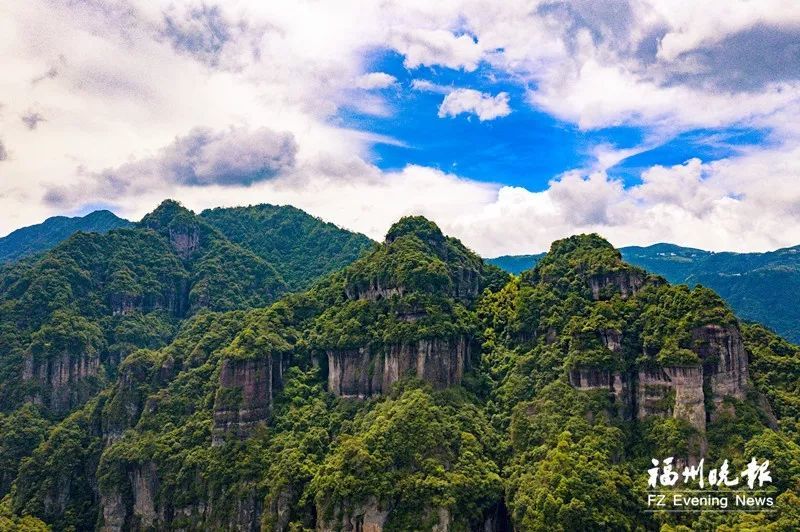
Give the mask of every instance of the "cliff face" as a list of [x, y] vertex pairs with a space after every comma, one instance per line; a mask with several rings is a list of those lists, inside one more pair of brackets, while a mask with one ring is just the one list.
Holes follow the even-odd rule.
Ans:
[[124, 530], [162, 530], [169, 529], [198, 530], [235, 530], [258, 531], [263, 502], [255, 490], [242, 494], [234, 501], [221, 501], [217, 504], [212, 503], [214, 496], [201, 478], [194, 479], [193, 491], [197, 494], [189, 505], [178, 505], [171, 495], [162, 489], [158, 469], [153, 462], [132, 464], [124, 474], [123, 482], [106, 491], [101, 491], [99, 499], [100, 519], [97, 528], [104, 532], [120, 532]]
[[[388, 518], [389, 511], [383, 507], [376, 499], [370, 498], [366, 503], [349, 505], [347, 509], [336, 509], [334, 512], [334, 517], [330, 519], [321, 518], [316, 527], [317, 532], [335, 532], [340, 530], [344, 530], [356, 532], [382, 532]], [[321, 516], [325, 513], [320, 509], [317, 513]]]
[[172, 315], [179, 317], [183, 316], [187, 313], [189, 286], [185, 279], [174, 283], [161, 294], [143, 296], [138, 294], [112, 293], [108, 296], [108, 303], [113, 315], [130, 315], [136, 313], [145, 313], [158, 310], [165, 310]]
[[22, 375], [22, 380], [35, 385], [37, 390], [30, 399], [36, 404], [43, 404], [56, 415], [64, 415], [93, 396], [100, 386], [101, 371], [99, 355], [95, 353], [70, 353], [65, 350], [54, 356], [48, 356], [42, 361], [30, 353], [26, 354]]
[[[334, 509], [331, 516], [326, 517], [325, 512], [322, 508], [317, 508], [318, 519], [316, 532], [335, 532], [339, 531], [362, 532], [382, 532], [391, 522], [391, 505], [370, 497], [365, 503], [348, 505]], [[453, 514], [445, 506], [427, 510], [417, 517], [419, 530], [431, 530], [431, 532], [449, 532], [456, 525]], [[470, 530], [485, 532], [496, 532], [512, 530], [503, 506], [491, 509], [480, 523], [473, 524]], [[463, 524], [459, 524], [455, 530], [462, 530]]]
[[635, 294], [645, 285], [646, 277], [643, 273], [637, 270], [626, 270], [604, 273], [592, 276], [587, 280], [592, 293], [592, 299], [597, 300], [606, 299], [606, 294], [619, 293], [623, 299], [631, 296]]
[[[626, 412], [635, 412], [635, 417], [641, 420], [653, 415], [672, 417], [685, 420], [701, 433], [705, 432], [707, 421], [713, 420], [715, 414], [722, 406], [724, 398], [729, 397], [741, 400], [745, 398], [748, 386], [748, 360], [738, 328], [733, 325], [707, 325], [691, 330], [692, 350], [700, 358], [700, 364], [692, 366], [668, 366], [662, 367], [644, 366], [629, 374], [613, 371], [591, 368], [576, 368], [570, 371], [569, 378], [572, 386], [585, 390], [608, 389], [613, 395]], [[614, 334], [604, 334], [604, 344], [613, 351], [619, 349], [621, 338]], [[707, 398], [716, 406], [713, 412], [707, 412]]]
[[338, 397], [364, 398], [385, 393], [397, 381], [404, 376], [413, 375], [439, 388], [460, 384], [466, 367], [470, 359], [470, 343], [463, 337], [454, 340], [434, 339], [394, 345], [378, 352], [372, 352], [368, 347], [352, 351], [328, 351], [328, 389]]
[[703, 362], [703, 370], [705, 378], [709, 380], [715, 406], [720, 407], [723, 397], [731, 397], [741, 400], [745, 398], [749, 379], [748, 368], [748, 357], [744, 347], [741, 335], [737, 327], [733, 326], [707, 325], [692, 331], [692, 337], [697, 353]]
[[182, 258], [188, 258], [192, 253], [200, 248], [200, 233], [197, 227], [188, 226], [180, 228], [169, 228], [169, 237], [170, 243], [175, 251]]
[[273, 397], [283, 386], [283, 372], [288, 363], [284, 356], [268, 356], [245, 360], [227, 359], [223, 361], [214, 407], [213, 445], [218, 445], [224, 442], [226, 434], [243, 439], [250, 435], [255, 427], [266, 422], [272, 410]]

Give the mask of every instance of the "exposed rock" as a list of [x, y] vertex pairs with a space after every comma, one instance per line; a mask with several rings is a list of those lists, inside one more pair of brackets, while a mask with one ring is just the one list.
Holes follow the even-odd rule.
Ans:
[[575, 388], [587, 391], [603, 389], [614, 395], [615, 403], [618, 407], [618, 411], [624, 419], [628, 419], [632, 417], [632, 398], [631, 379], [619, 372], [595, 368], [575, 368], [569, 371], [569, 382]]
[[[687, 421], [700, 432], [705, 432], [706, 420], [703, 386], [703, 373], [701, 367], [668, 367], [660, 371], [639, 373], [640, 405], [638, 418], [642, 419], [651, 413], [659, 413], [659, 409], [666, 409], [666, 414]], [[658, 389], [663, 393], [659, 398]]]
[[[719, 410], [725, 397], [745, 399], [748, 386], [748, 362], [741, 336], [736, 326], [705, 325], [691, 331], [692, 349], [699, 357], [701, 363], [696, 366], [643, 367], [629, 375], [596, 368], [573, 368], [568, 375], [572, 386], [584, 390], [607, 389], [615, 395], [618, 403], [624, 407], [624, 412], [633, 412], [639, 420], [653, 415], [671, 417], [685, 420], [704, 435], [707, 421], [714, 416], [706, 412], [706, 393], [710, 390], [713, 403]], [[622, 350], [622, 338], [618, 331], [608, 330], [598, 332], [605, 346], [616, 353]]]
[[111, 307], [113, 315], [128, 315], [137, 312], [141, 312], [143, 308], [142, 301], [142, 297], [137, 295], [123, 294], [112, 294], [109, 298], [109, 306]]
[[26, 353], [22, 375], [22, 381], [34, 382], [39, 390], [29, 399], [35, 404], [45, 404], [51, 411], [57, 415], [65, 414], [75, 407], [81, 405], [92, 396], [98, 387], [96, 380], [100, 377], [101, 372], [99, 355], [86, 353], [73, 354], [65, 351], [55, 356], [47, 357], [43, 360], [38, 359], [31, 353]]
[[638, 270], [630, 269], [624, 269], [617, 271], [604, 273], [592, 276], [588, 280], [589, 286], [594, 300], [606, 299], [606, 293], [610, 290], [616, 293], [620, 293], [623, 299], [633, 295], [637, 292], [645, 285], [646, 277], [644, 273]]
[[454, 340], [432, 339], [394, 345], [378, 352], [372, 352], [368, 347], [350, 351], [328, 351], [328, 389], [337, 396], [363, 398], [387, 392], [391, 386], [403, 376], [414, 375], [438, 388], [459, 384], [470, 359], [470, 342], [463, 337]]
[[[145, 313], [160, 310], [165, 310], [174, 316], [184, 316], [188, 309], [189, 284], [184, 280], [178, 280], [173, 284], [167, 286], [164, 293], [143, 295], [119, 293], [113, 293], [108, 296], [108, 303], [113, 315], [130, 315], [136, 313]], [[207, 305], [194, 305], [197, 307], [208, 306]]]
[[200, 247], [200, 233], [196, 227], [186, 227], [179, 229], [169, 228], [169, 239], [173, 248], [180, 257], [185, 259]]
[[98, 527], [101, 532], [115, 532], [123, 530], [126, 522], [127, 512], [121, 493], [115, 492], [108, 494], [101, 494], [100, 499], [100, 505], [102, 517], [102, 524]]
[[606, 329], [598, 332], [601, 340], [606, 348], [615, 353], [621, 352], [622, 348], [622, 334], [620, 331], [613, 329]]
[[[339, 508], [334, 511], [334, 516], [331, 520], [327, 520], [323, 517], [320, 518], [317, 525], [317, 532], [337, 532], [341, 531], [354, 532], [382, 532], [390, 512], [386, 509], [381, 507], [380, 503], [374, 498], [370, 498], [366, 503], [358, 505], [353, 505], [344, 509]], [[323, 511], [318, 511], [319, 516], [323, 515]]]
[[296, 496], [296, 494], [292, 486], [286, 486], [280, 490], [277, 496], [269, 499], [268, 512], [265, 520], [266, 524], [264, 528], [276, 532], [282, 532], [287, 529], [291, 516], [292, 509], [291, 505]]
[[401, 287], [390, 287], [382, 286], [380, 280], [376, 279], [371, 279], [369, 285], [365, 287], [354, 285], [350, 285], [346, 286], [345, 291], [348, 299], [355, 300], [360, 299], [372, 301], [391, 298], [393, 296], [402, 296], [405, 290]]
[[138, 528], [148, 528], [153, 526], [156, 522], [158, 515], [156, 512], [156, 496], [158, 488], [158, 478], [155, 464], [148, 463], [135, 468], [131, 476], [131, 482], [133, 498], [133, 513], [134, 519], [138, 524]]
[[735, 326], [706, 325], [692, 331], [692, 338], [695, 346], [694, 350], [700, 357], [703, 362], [704, 373], [709, 380], [715, 406], [720, 406], [724, 397], [732, 397], [741, 400], [745, 399], [748, 385], [748, 359], [740, 333]]
[[213, 444], [218, 445], [224, 442], [225, 436], [230, 434], [240, 438], [246, 438], [255, 427], [266, 422], [271, 413], [274, 394], [283, 387], [283, 372], [287, 362], [280, 356], [269, 355], [264, 357], [243, 360], [235, 359], [224, 359], [222, 366], [214, 408]]

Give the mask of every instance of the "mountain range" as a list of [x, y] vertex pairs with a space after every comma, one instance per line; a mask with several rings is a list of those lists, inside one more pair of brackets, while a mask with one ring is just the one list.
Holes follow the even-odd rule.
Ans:
[[[133, 226], [101, 233], [76, 233], [49, 251], [3, 267], [0, 278], [0, 530], [233, 530], [316, 531], [465, 530], [794, 530], [800, 523], [800, 349], [761, 325], [741, 322], [721, 297], [707, 287], [678, 285], [624, 261], [622, 254], [598, 235], [579, 235], [556, 241], [534, 267], [515, 277], [484, 260], [424, 217], [405, 217], [393, 225], [380, 245], [292, 209], [261, 206], [196, 214], [168, 200]], [[652, 459], [669, 457], [679, 464], [722, 464], [740, 472], [752, 457], [770, 461], [771, 481], [760, 491], [774, 502], [766, 511], [680, 514], [647, 510], [647, 478]]]
[[[633, 246], [619, 248], [625, 261], [665, 277], [670, 283], [707, 286], [721, 295], [740, 318], [766, 325], [793, 342], [800, 342], [800, 307], [794, 303], [800, 299], [800, 245], [763, 253], [713, 252], [662, 243], [644, 247]], [[233, 242], [245, 247], [272, 265], [290, 290], [305, 289], [309, 280], [346, 265], [372, 242], [363, 235], [341, 230], [332, 224], [325, 223], [291, 206], [258, 205], [246, 207], [209, 209], [198, 215]], [[102, 233], [109, 230], [134, 225], [108, 211], [95, 211], [83, 217], [53, 217], [40, 224], [20, 229], [0, 239], [0, 265], [50, 249], [77, 231]], [[485, 259], [514, 275], [534, 267], [545, 253], [502, 257]], [[321, 253], [305, 253], [309, 247], [319, 249]]]
[[4, 237], [0, 238], [0, 264], [21, 259], [30, 255], [49, 250], [78, 231], [102, 233], [116, 228], [129, 227], [132, 223], [119, 217], [107, 210], [98, 210], [81, 217], [68, 217], [60, 216], [52, 217], [39, 224], [18, 229]]
[[[762, 253], [712, 252], [669, 244], [656, 244], [644, 247], [633, 246], [620, 248], [623, 260], [665, 277], [671, 283], [693, 286], [697, 284], [712, 288], [724, 298], [740, 318], [766, 325], [793, 342], [800, 342], [800, 308], [796, 303], [800, 298], [800, 245]], [[531, 268], [544, 257], [544, 253], [531, 255], [503, 256], [486, 260], [509, 272], [517, 274]]]

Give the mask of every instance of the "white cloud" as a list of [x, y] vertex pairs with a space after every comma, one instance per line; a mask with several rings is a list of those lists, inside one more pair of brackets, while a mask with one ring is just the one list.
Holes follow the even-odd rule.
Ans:
[[389, 74], [382, 72], [372, 72], [358, 77], [355, 82], [355, 86], [358, 88], [367, 90], [388, 88], [396, 83], [396, 78]]
[[463, 113], [476, 115], [480, 121], [490, 120], [509, 115], [511, 110], [508, 104], [509, 98], [507, 93], [501, 92], [494, 96], [472, 89], [457, 89], [448, 93], [444, 98], [438, 110], [438, 117], [454, 117]]
[[395, 48], [405, 56], [404, 65], [409, 68], [414, 68], [422, 65], [427, 66], [441, 65], [452, 68], [472, 71], [476, 69], [483, 53], [482, 45], [469, 35], [464, 34], [456, 36], [449, 31], [441, 29], [413, 29], [396, 34], [390, 41]]
[[[545, 250], [552, 240], [580, 231], [598, 231], [619, 245], [670, 241], [711, 249], [767, 249], [800, 242], [800, 62], [789, 45], [800, 32], [800, 6], [778, 0], [755, 2], [708, 1], [509, 2], [495, 3], [472, 0], [363, 2], [256, 2], [233, 0], [211, 7], [198, 0], [110, 0], [106, 2], [33, 0], [9, 3], [0, 19], [0, 105], [0, 233], [90, 204], [104, 203], [135, 219], [171, 195], [196, 208], [257, 202], [290, 203], [379, 239], [396, 217], [414, 212], [427, 215], [485, 255]], [[448, 68], [498, 77], [528, 89], [527, 104], [585, 129], [632, 124], [646, 128], [646, 142], [632, 148], [596, 145], [589, 168], [556, 176], [544, 190], [480, 183], [419, 165], [385, 173], [369, 163], [375, 143], [401, 144], [396, 139], [341, 127], [333, 118], [344, 105], [383, 117], [392, 113], [379, 89], [397, 85], [390, 73], [374, 72], [367, 53], [386, 49], [399, 52], [413, 77]], [[627, 189], [604, 172], [621, 160], [687, 129], [732, 126], [770, 129], [770, 145], [711, 163], [699, 161], [644, 170], [641, 184]], [[509, 95], [451, 88], [418, 78], [412, 88], [444, 94], [439, 115], [475, 114], [481, 121], [509, 114]], [[198, 153], [181, 152], [182, 142], [199, 136], [206, 135]], [[771, 53], [755, 52], [764, 33], [785, 39], [765, 46]], [[46, 119], [25, 121], [31, 111]]]

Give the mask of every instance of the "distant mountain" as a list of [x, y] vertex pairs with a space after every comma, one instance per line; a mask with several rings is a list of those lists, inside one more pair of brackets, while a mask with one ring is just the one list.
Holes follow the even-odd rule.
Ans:
[[494, 258], [484, 259], [489, 263], [493, 264], [510, 273], [515, 274], [519, 274], [534, 267], [545, 255], [545, 253], [538, 253], [540, 254], [524, 255], [505, 255]]
[[37, 253], [49, 250], [78, 231], [103, 233], [116, 228], [128, 227], [133, 224], [129, 221], [118, 217], [108, 210], [98, 210], [81, 217], [71, 217], [59, 216], [48, 218], [42, 223], [18, 229], [0, 239], [0, 263], [13, 261]]
[[272, 264], [281, 275], [289, 287], [294, 290], [307, 287], [311, 281], [325, 274], [346, 266], [375, 244], [372, 240], [362, 234], [348, 231], [291, 206], [278, 206], [263, 204], [254, 206], [208, 209], [199, 215], [233, 242], [241, 245]]
[[[712, 252], [669, 244], [662, 243], [644, 247], [633, 246], [619, 249], [625, 261], [665, 277], [670, 283], [707, 286], [719, 293], [742, 319], [763, 323], [791, 341], [800, 342], [800, 308], [796, 303], [800, 298], [800, 246], [791, 247], [763, 253]], [[509, 272], [517, 274], [533, 267], [545, 254], [538, 255], [504, 256], [486, 260]]]

